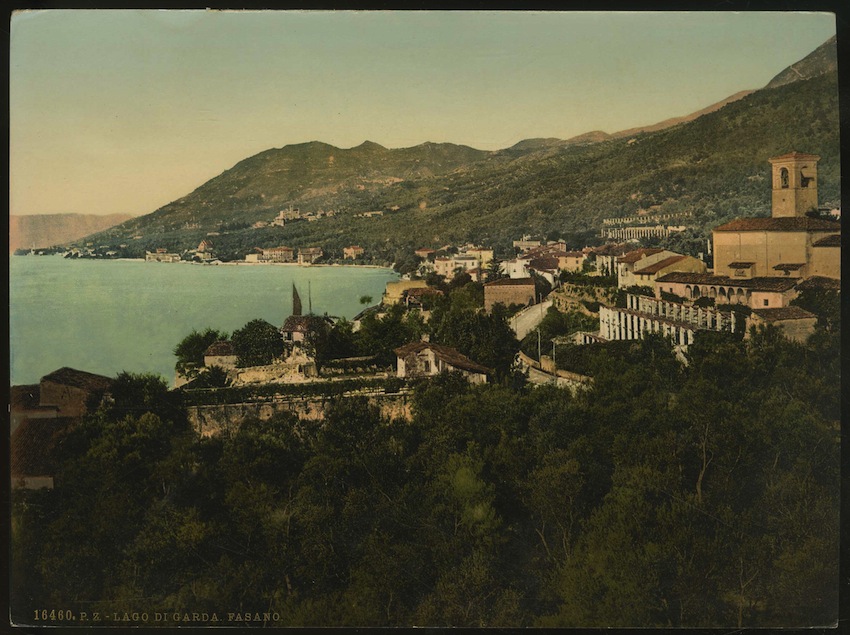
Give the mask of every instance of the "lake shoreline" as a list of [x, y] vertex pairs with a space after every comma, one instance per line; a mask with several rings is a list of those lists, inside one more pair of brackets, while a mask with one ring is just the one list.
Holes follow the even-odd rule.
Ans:
[[[330, 263], [301, 264], [294, 262], [283, 263], [277, 262], [250, 262], [242, 261], [220, 262], [202, 262], [184, 261], [183, 260], [176, 262], [161, 262], [155, 264], [175, 264], [209, 266], [279, 266], [308, 268], [319, 267], [338, 267], [387, 270], [396, 273], [392, 267], [377, 265]], [[109, 261], [120, 262], [148, 262], [143, 258], [74, 258], [75, 261], [84, 261], [89, 260], [101, 262]], [[51, 256], [65, 258], [60, 254], [51, 254]], [[15, 257], [17, 254], [10, 254], [10, 257]], [[47, 255], [36, 257], [51, 257]]]

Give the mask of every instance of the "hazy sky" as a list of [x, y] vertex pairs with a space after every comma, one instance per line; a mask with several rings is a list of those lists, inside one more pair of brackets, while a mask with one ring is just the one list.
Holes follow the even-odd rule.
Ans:
[[615, 131], [693, 112], [743, 89], [760, 88], [785, 67], [805, 56], [836, 32], [834, 15], [819, 13], [720, 13], [276, 12], [52, 10], [14, 14], [11, 27], [10, 119], [11, 131], [10, 213], [147, 213], [186, 194], [240, 160], [268, 148], [314, 140], [348, 148], [369, 139], [388, 147], [407, 147], [427, 141], [465, 144], [482, 149], [499, 149], [531, 137], [567, 138], [592, 130]]

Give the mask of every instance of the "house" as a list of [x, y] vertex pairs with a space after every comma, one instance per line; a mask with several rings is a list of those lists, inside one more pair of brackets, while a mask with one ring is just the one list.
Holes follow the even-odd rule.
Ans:
[[280, 331], [284, 341], [284, 345], [302, 344], [306, 342], [309, 334], [313, 333], [319, 330], [323, 325], [332, 323], [331, 319], [325, 316], [309, 315], [291, 315], [285, 321]]
[[347, 247], [343, 248], [344, 259], [356, 259], [364, 254], [364, 250], [362, 247], [355, 245]]
[[584, 263], [587, 259], [587, 254], [581, 251], [558, 251], [553, 254], [559, 261], [559, 269], [570, 272], [578, 272], [583, 270]]
[[408, 307], [421, 308], [430, 301], [433, 301], [444, 295], [441, 290], [428, 287], [414, 287], [402, 291], [402, 302]]
[[213, 250], [213, 244], [210, 240], [204, 239], [200, 243], [196, 250], [197, 253], [201, 253], [210, 252]]
[[786, 306], [777, 308], [754, 308], [747, 321], [747, 335], [750, 330], [749, 326], [773, 325], [782, 330], [784, 336], [793, 341], [804, 342], [814, 331], [818, 319], [815, 315], [797, 306]]
[[424, 289], [428, 287], [427, 281], [420, 279], [412, 280], [400, 280], [387, 282], [385, 291], [382, 297], [382, 304], [389, 306], [403, 302], [404, 293], [413, 289]]
[[65, 367], [44, 376], [39, 384], [10, 387], [10, 450], [12, 487], [29, 489], [52, 488], [55, 469], [51, 454], [56, 435], [75, 423], [109, 392], [113, 380], [107, 377]]
[[445, 372], [461, 372], [471, 384], [487, 383], [487, 376], [492, 370], [471, 360], [453, 348], [428, 342], [421, 341], [407, 344], [394, 350], [397, 357], [397, 377], [402, 378], [409, 378], [430, 377]]
[[490, 311], [495, 303], [501, 303], [506, 307], [512, 304], [527, 305], [534, 303], [536, 297], [535, 284], [533, 278], [504, 278], [484, 284], [484, 302], [485, 310]]
[[549, 255], [543, 255], [532, 258], [528, 262], [528, 270], [535, 272], [547, 280], [550, 284], [554, 286], [558, 279], [560, 272], [560, 263], [559, 258]]
[[293, 248], [285, 246], [277, 246], [279, 247], [263, 248], [258, 261], [264, 262], [285, 263], [293, 262], [295, 259], [295, 251]]
[[40, 395], [39, 402], [40, 406], [56, 406], [58, 416], [75, 417], [81, 416], [87, 412], [89, 400], [101, 398], [111, 387], [113, 380], [107, 377], [70, 368], [64, 367], [41, 378], [39, 386]]
[[541, 240], [533, 240], [528, 236], [523, 236], [522, 239], [513, 241], [512, 245], [519, 253], [523, 253], [535, 248], [541, 246]]
[[626, 244], [607, 244], [599, 247], [592, 248], [590, 252], [594, 255], [595, 259], [597, 272], [604, 276], [612, 276], [616, 275], [618, 270], [617, 259], [634, 249]]
[[204, 367], [218, 366], [224, 369], [231, 369], [236, 368], [237, 362], [237, 356], [230, 341], [220, 340], [210, 345], [204, 353]]
[[501, 263], [501, 269], [508, 277], [516, 279], [517, 278], [528, 278], [530, 274], [528, 269], [529, 261], [517, 258], [517, 259], [508, 260]]
[[655, 262], [677, 254], [673, 252], [658, 248], [642, 248], [629, 251], [616, 259], [617, 266], [616, 271], [618, 279], [618, 288], [626, 288], [637, 284], [636, 280], [633, 274], [635, 267], [643, 267]]
[[165, 248], [157, 248], [154, 252], [146, 251], [145, 254], [145, 258], [146, 262], [179, 262], [181, 259], [180, 255], [175, 253], [169, 253]]
[[653, 258], [647, 259], [656, 261], [647, 264], [643, 261], [637, 262], [632, 274], [636, 285], [653, 287], [657, 278], [673, 272], [706, 273], [707, 267], [704, 262], [691, 256], [678, 254], [657, 260]]
[[310, 264], [314, 263], [323, 256], [323, 252], [321, 248], [317, 247], [311, 247], [307, 248], [300, 248], [298, 254], [298, 264]]
[[480, 259], [475, 255], [460, 254], [450, 257], [442, 257], [436, 258], [434, 262], [435, 268], [435, 272], [439, 275], [444, 276], [447, 281], [452, 279], [459, 273], [467, 272], [473, 269], [480, 268]]

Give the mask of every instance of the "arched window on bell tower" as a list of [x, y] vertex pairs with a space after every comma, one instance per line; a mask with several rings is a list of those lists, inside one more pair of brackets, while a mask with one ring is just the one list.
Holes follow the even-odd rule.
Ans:
[[785, 189], [789, 188], [789, 172], [787, 168], [784, 167], [780, 169], [780, 184], [781, 188]]

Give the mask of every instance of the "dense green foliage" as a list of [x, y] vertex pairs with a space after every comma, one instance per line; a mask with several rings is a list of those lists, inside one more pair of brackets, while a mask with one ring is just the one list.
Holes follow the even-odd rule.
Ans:
[[242, 328], [233, 332], [231, 339], [237, 358], [237, 365], [244, 367], [270, 364], [274, 359], [280, 357], [283, 352], [283, 338], [277, 327], [261, 319], [256, 319], [249, 322]]
[[418, 385], [412, 397], [412, 421], [387, 421], [362, 398], [339, 399], [321, 427], [281, 415], [264, 422], [246, 419], [233, 435], [194, 439], [176, 398], [160, 381], [145, 376], [121, 375], [113, 402], [87, 417], [57, 445], [60, 465], [54, 491], [15, 491], [13, 503], [13, 604], [16, 619], [28, 621], [34, 607], [59, 606], [109, 613], [121, 610], [224, 611], [275, 611], [281, 625], [627, 626], [780, 626], [831, 624], [836, 617], [839, 495], [839, 333], [820, 329], [807, 345], [791, 343], [767, 328], [744, 342], [715, 333], [701, 333], [682, 366], [661, 337], [630, 343], [623, 354], [597, 359], [593, 385], [576, 395], [553, 387], [471, 386], [459, 376], [445, 375]]

